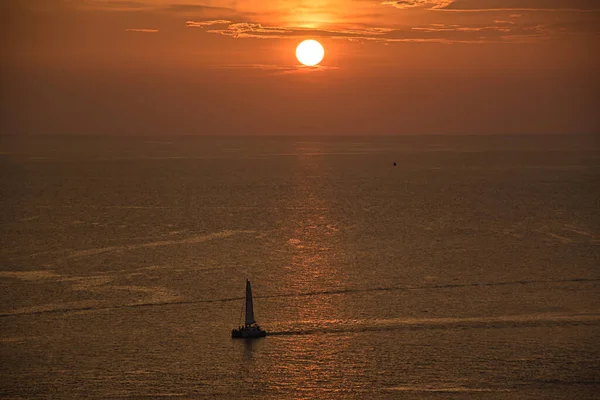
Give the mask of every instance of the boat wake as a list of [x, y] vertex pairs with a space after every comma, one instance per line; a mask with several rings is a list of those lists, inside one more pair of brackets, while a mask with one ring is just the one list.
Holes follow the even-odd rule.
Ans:
[[457, 330], [472, 329], [488, 329], [534, 327], [542, 326], [547, 327], [591, 325], [600, 325], [600, 314], [591, 313], [589, 314], [545, 314], [458, 318], [397, 319], [353, 321], [349, 322], [322, 323], [318, 321], [310, 322], [305, 322], [306, 328], [288, 329], [282, 326], [278, 329], [273, 327], [267, 336], [281, 336], [327, 334], [337, 334], [404, 330], [412, 330], [453, 329]]

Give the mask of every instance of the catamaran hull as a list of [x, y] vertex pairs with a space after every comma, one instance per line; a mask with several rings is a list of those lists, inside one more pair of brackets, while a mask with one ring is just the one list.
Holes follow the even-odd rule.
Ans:
[[242, 329], [235, 329], [233, 330], [232, 331], [232, 338], [254, 338], [265, 337], [266, 335], [266, 331], [262, 330], [254, 329], [250, 330]]

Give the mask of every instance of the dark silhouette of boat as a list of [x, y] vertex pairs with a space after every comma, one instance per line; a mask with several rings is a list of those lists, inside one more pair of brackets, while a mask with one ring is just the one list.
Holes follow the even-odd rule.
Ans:
[[251, 285], [249, 280], [246, 280], [246, 287], [245, 310], [245, 320], [244, 325], [232, 330], [232, 338], [251, 338], [266, 337], [266, 331], [261, 328], [256, 322], [254, 318], [253, 304], [252, 295]]

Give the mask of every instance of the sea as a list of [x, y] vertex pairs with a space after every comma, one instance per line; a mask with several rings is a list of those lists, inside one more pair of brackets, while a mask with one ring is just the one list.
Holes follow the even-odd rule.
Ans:
[[[318, 137], [172, 136], [0, 136], [1, 229], [0, 280], [0, 397], [8, 399], [155, 398], [245, 399], [600, 399], [600, 139], [596, 136], [569, 135], [495, 136], [386, 136]], [[231, 330], [241, 325], [247, 278], [253, 286], [255, 318], [269, 336], [254, 340], [231, 339]]]

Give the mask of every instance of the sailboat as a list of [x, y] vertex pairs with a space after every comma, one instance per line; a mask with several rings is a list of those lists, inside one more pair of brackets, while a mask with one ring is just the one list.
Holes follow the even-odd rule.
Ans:
[[251, 338], [266, 337], [266, 331], [256, 324], [254, 317], [252, 294], [251, 285], [249, 280], [246, 280], [246, 288], [245, 311], [245, 321], [244, 325], [232, 330], [232, 338]]

